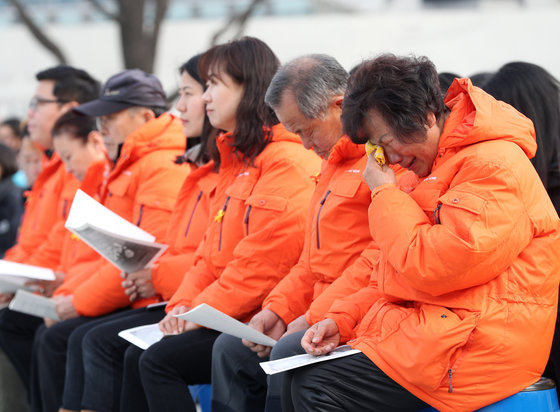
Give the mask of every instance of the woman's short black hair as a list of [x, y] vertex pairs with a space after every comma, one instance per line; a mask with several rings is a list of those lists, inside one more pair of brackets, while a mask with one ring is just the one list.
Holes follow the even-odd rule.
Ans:
[[356, 143], [365, 143], [367, 139], [363, 132], [364, 122], [370, 111], [374, 110], [381, 115], [395, 134], [395, 138], [404, 143], [416, 142], [425, 140], [425, 128], [429, 114], [433, 113], [438, 121], [449, 109], [445, 106], [436, 68], [432, 62], [426, 57], [400, 57], [390, 54], [385, 54], [375, 58], [361, 63], [354, 71], [350, 77], [347, 91], [344, 98], [342, 117], [344, 131]]

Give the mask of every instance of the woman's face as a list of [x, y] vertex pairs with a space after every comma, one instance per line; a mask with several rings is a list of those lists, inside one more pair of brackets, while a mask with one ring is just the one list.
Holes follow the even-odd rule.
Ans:
[[365, 118], [363, 130], [371, 143], [382, 146], [384, 149], [386, 158], [390, 164], [398, 164], [402, 167], [414, 172], [418, 177], [424, 177], [430, 174], [432, 166], [437, 156], [440, 130], [435, 121], [435, 117], [432, 113], [428, 119], [428, 124], [426, 127], [426, 139], [420, 142], [406, 143], [400, 142], [382, 116], [374, 110], [370, 110]]
[[77, 180], [81, 181], [85, 178], [87, 170], [92, 163], [101, 160], [104, 156], [103, 145], [101, 137], [97, 132], [91, 132], [87, 142], [85, 143], [80, 139], [67, 132], [62, 132], [53, 139], [54, 147], [56, 151], [65, 165], [66, 169], [75, 176]]
[[176, 104], [176, 108], [180, 113], [180, 118], [183, 124], [184, 132], [187, 137], [197, 137], [201, 136], [203, 128], [205, 112], [205, 103], [202, 97], [204, 90], [202, 85], [198, 82], [185, 70], [181, 75], [179, 91], [179, 99]]
[[18, 164], [20, 169], [24, 171], [29, 186], [33, 185], [37, 177], [42, 170], [43, 165], [42, 162], [43, 152], [33, 143], [29, 137], [25, 137], [22, 141], [22, 145], [19, 153], [18, 154]]
[[237, 83], [227, 74], [223, 70], [218, 73], [211, 71], [208, 74], [207, 88], [202, 97], [206, 104], [206, 112], [211, 123], [215, 128], [224, 130], [231, 132], [235, 131], [237, 110], [241, 100], [243, 92], [243, 86]]

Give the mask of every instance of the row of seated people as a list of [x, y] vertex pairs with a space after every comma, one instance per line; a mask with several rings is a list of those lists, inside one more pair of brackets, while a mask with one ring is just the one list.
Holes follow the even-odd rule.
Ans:
[[[249, 37], [214, 47], [180, 67], [179, 119], [166, 111], [165, 92], [155, 76], [129, 69], [110, 77], [102, 87], [84, 71], [63, 65], [41, 72], [29, 112], [30, 138], [53, 153], [32, 189], [16, 246], [6, 253], [7, 260], [53, 268], [58, 280], [39, 284], [42, 293], [55, 299], [59, 323], [4, 309], [0, 312], [0, 346], [29, 391], [29, 402], [33, 411], [159, 411], [196, 410], [186, 385], [212, 383], [212, 411], [299, 410], [420, 410], [431, 405], [441, 410], [474, 410], [514, 394], [538, 380], [547, 364], [554, 336], [560, 274], [560, 223], [551, 198], [558, 181], [558, 130], [540, 129], [539, 117], [526, 116], [463, 79], [456, 79], [444, 94], [434, 65], [426, 58], [382, 56], [361, 63], [349, 75], [333, 57], [318, 54], [299, 57], [281, 66], [271, 49], [260, 40]], [[63, 228], [65, 219], [77, 188], [170, 246], [153, 267], [124, 274]], [[235, 338], [174, 317], [204, 302], [279, 341], [274, 349]], [[344, 342], [362, 352], [349, 357], [266, 378], [258, 362], [300, 353], [325, 354]], [[121, 330], [157, 322], [166, 337], [144, 351], [117, 336]], [[541, 71], [556, 99], [548, 126], [560, 118], [557, 80]], [[530, 160], [543, 151], [549, 180], [542, 180]], [[384, 162], [365, 152], [365, 142], [383, 147]], [[536, 70], [534, 65], [522, 64], [520, 70]], [[148, 306], [166, 300], [167, 306]]]

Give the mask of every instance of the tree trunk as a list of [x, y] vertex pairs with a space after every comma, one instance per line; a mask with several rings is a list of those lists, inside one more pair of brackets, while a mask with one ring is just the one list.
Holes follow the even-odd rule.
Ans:
[[10, 4], [16, 9], [21, 20], [28, 28], [32, 34], [48, 51], [54, 55], [58, 62], [62, 64], [66, 64], [67, 60], [64, 54], [60, 49], [33, 20], [19, 0], [9, 0]]
[[155, 56], [160, 30], [161, 24], [168, 6], [168, 0], [119, 0], [119, 7], [120, 7], [118, 20], [120, 28], [121, 42], [125, 68], [129, 69], [134, 68], [138, 68], [149, 73], [153, 72]]

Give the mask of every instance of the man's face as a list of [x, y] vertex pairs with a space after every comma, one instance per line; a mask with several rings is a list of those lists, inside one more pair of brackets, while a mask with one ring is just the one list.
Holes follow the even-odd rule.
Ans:
[[298, 135], [301, 139], [303, 144], [306, 149], [313, 149], [317, 154], [323, 158], [328, 158], [330, 151], [342, 135], [342, 127], [340, 119], [342, 96], [340, 98], [336, 97], [332, 99], [325, 114], [320, 118], [309, 119], [305, 117], [298, 107], [295, 97], [291, 90], [284, 92], [279, 105], [275, 110], [277, 117], [287, 130]]
[[44, 149], [52, 149], [53, 146], [51, 134], [51, 130], [56, 120], [70, 108], [71, 104], [67, 102], [61, 102], [54, 96], [53, 91], [55, 83], [54, 80], [42, 80], [38, 82], [34, 95], [33, 94], [28, 111], [28, 116], [29, 120], [27, 125], [30, 138]]
[[142, 111], [135, 108], [130, 108], [104, 116], [100, 116], [98, 119], [99, 129], [102, 135], [103, 139], [108, 154], [112, 161], [116, 159], [118, 152], [118, 146], [125, 142], [126, 138], [136, 130], [145, 124], [146, 120], [142, 115]]

